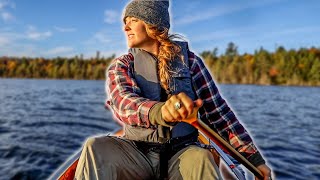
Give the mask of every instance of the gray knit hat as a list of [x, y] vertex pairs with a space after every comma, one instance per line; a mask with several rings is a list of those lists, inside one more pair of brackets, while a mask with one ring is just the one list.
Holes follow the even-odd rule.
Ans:
[[133, 0], [126, 6], [124, 14], [123, 21], [128, 16], [137, 18], [141, 20], [142, 20], [148, 24], [155, 25], [158, 27], [163, 27], [168, 29], [170, 28], [170, 24], [169, 9], [168, 11], [169, 5], [169, 0]]

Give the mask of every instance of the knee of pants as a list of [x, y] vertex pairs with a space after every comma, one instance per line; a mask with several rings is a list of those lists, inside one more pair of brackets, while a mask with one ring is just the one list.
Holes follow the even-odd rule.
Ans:
[[89, 149], [96, 149], [100, 147], [100, 146], [104, 146], [108, 145], [109, 147], [113, 145], [113, 143], [109, 141], [113, 141], [111, 139], [111, 137], [106, 136], [102, 136], [100, 137], [89, 137], [86, 141], [84, 145], [84, 148]]
[[116, 161], [122, 157], [123, 153], [121, 150], [122, 146], [116, 140], [111, 137], [107, 136], [102, 136], [100, 137], [91, 137], [87, 139], [83, 147], [83, 152], [85, 152], [88, 156], [93, 157], [97, 160], [101, 161], [105, 161], [107, 162], [109, 160]]
[[214, 163], [214, 159], [211, 153], [211, 152], [206, 149], [201, 148], [196, 146], [191, 146], [186, 149], [186, 150], [183, 154], [183, 156], [187, 157], [188, 161], [196, 163], [194, 162], [197, 162], [198, 163], [207, 161], [208, 160]]

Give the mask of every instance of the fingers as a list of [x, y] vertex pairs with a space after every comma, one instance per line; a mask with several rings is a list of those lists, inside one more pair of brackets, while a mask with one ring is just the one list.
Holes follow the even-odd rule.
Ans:
[[177, 122], [181, 121], [191, 115], [194, 109], [194, 107], [201, 107], [203, 103], [201, 99], [196, 99], [198, 100], [194, 101], [188, 96], [184, 93], [183, 92], [176, 95], [172, 95], [165, 103], [161, 109], [162, 113], [162, 117], [165, 121], [170, 122]]
[[[183, 108], [183, 105], [180, 99], [179, 100], [176, 96], [172, 96], [166, 103], [167, 107], [166, 107], [169, 112], [174, 119], [179, 121], [180, 120], [182, 119], [182, 116], [181, 116], [179, 111], [177, 110], [180, 110]], [[177, 103], [180, 103], [180, 108], [178, 109], [177, 108], [175, 104]]]
[[164, 121], [169, 122], [175, 122], [175, 119], [171, 114], [169, 110], [167, 105], [166, 104], [162, 106], [161, 109], [162, 117]]
[[203, 101], [200, 99], [196, 99], [198, 100], [194, 101], [195, 106], [197, 107], [201, 107], [203, 105]]
[[[187, 113], [187, 116], [183, 118], [185, 118], [191, 114], [192, 114], [193, 108], [194, 108], [194, 104], [191, 98], [186, 95], [186, 94], [182, 92], [183, 93], [179, 93], [177, 96], [177, 98], [181, 100], [182, 107], [184, 107], [184, 109], [179, 109], [180, 112], [178, 113], [183, 113], [183, 114]], [[184, 111], [186, 110], [187, 112]]]
[[180, 114], [176, 109], [175, 107], [175, 103], [180, 103], [180, 109], [182, 105], [181, 106], [180, 100], [175, 97], [170, 97], [170, 99], [168, 99], [162, 107], [161, 109], [162, 113], [162, 117], [165, 121], [170, 122], [182, 121], [181, 120], [182, 118]]

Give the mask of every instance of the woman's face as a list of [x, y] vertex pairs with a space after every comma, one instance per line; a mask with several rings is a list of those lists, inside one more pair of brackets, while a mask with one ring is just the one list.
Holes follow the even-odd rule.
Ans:
[[129, 48], [139, 48], [144, 49], [149, 47], [154, 43], [156, 43], [156, 40], [151, 38], [147, 33], [145, 24], [143, 21], [133, 17], [127, 17], [125, 20], [124, 30], [126, 35], [127, 41]]

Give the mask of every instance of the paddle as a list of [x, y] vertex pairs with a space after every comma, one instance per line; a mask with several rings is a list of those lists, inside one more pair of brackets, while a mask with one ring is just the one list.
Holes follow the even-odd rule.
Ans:
[[237, 151], [227, 142], [217, 133], [214, 131], [207, 125], [204, 122], [197, 118], [198, 112], [199, 107], [196, 107], [191, 115], [186, 119], [182, 120], [182, 121], [192, 125], [200, 131], [204, 133], [208, 138], [213, 141], [228, 153], [239, 162], [243, 165], [250, 171], [259, 179], [263, 179], [263, 176], [261, 172]]

